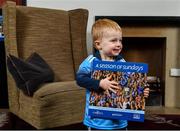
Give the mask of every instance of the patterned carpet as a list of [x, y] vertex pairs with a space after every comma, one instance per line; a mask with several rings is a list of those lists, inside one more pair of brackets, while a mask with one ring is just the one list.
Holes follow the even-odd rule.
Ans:
[[[158, 114], [160, 115], [146, 115], [145, 117], [145, 121], [143, 122], [129, 122], [128, 126], [128, 130], [180, 130], [180, 115], [162, 115]], [[17, 117], [11, 113], [5, 112], [0, 112], [0, 130], [9, 129], [7, 130], [16, 129], [36, 129], [30, 125]], [[77, 124], [75, 124], [67, 126], [54, 128], [52, 128], [58, 130], [56, 129], [73, 130], [84, 130], [87, 128], [81, 123]]]

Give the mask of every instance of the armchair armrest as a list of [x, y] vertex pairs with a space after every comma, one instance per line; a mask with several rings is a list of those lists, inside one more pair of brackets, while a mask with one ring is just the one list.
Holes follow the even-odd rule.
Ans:
[[[85, 89], [77, 86], [75, 81], [67, 81], [65, 82], [55, 82], [42, 85], [34, 94], [33, 97], [28, 96], [26, 95], [22, 92], [20, 92], [20, 97], [19, 101], [20, 105], [20, 110], [18, 116], [28, 121], [32, 120], [32, 125], [36, 125], [38, 127], [44, 126], [44, 128], [50, 127], [54, 127], [59, 126], [82, 122], [85, 103]], [[35, 123], [34, 120], [38, 120]], [[31, 111], [30, 115], [26, 115], [30, 113]], [[53, 122], [51, 124], [51, 121], [55, 121]], [[43, 122], [40, 120], [44, 120]]]

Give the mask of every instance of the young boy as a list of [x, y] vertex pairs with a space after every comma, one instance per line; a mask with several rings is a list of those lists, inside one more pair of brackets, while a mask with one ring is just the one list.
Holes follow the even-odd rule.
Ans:
[[[115, 92], [114, 88], [115, 89], [118, 89], [118, 83], [114, 81], [110, 81], [109, 78], [107, 78], [100, 80], [96, 80], [92, 78], [91, 79], [92, 69], [92, 64], [94, 60], [105, 61], [116, 61], [125, 62], [125, 60], [119, 55], [122, 49], [122, 31], [119, 25], [115, 22], [111, 20], [107, 19], [101, 19], [96, 21], [92, 27], [92, 32], [93, 42], [94, 46], [97, 51], [92, 55], [89, 55], [81, 64], [77, 73], [76, 80], [78, 85], [87, 89], [86, 92], [86, 101], [85, 114], [83, 123], [88, 127], [96, 129], [109, 129], [107, 130], [116, 129], [124, 129], [126, 128], [128, 124], [126, 120], [112, 120], [96, 118], [90, 118], [88, 115], [89, 100], [90, 96], [90, 92], [91, 90], [98, 91], [105, 91], [109, 92], [110, 91]], [[149, 88], [144, 89], [144, 96], [148, 98], [149, 92]]]

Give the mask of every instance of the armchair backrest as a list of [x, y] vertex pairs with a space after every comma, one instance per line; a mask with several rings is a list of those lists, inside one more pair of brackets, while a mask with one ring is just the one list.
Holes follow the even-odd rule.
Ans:
[[37, 52], [44, 58], [54, 71], [55, 75], [55, 81], [63, 81], [74, 80], [76, 71], [81, 61], [87, 56], [86, 43], [86, 30], [88, 14], [88, 11], [84, 9], [79, 9], [67, 11], [61, 10], [50, 9], [40, 8], [21, 6], [16, 6], [14, 2], [8, 2], [4, 7], [4, 12], [3, 14], [5, 18], [4, 24], [5, 41], [8, 48], [7, 52], [16, 55], [21, 58], [26, 59], [33, 52]]

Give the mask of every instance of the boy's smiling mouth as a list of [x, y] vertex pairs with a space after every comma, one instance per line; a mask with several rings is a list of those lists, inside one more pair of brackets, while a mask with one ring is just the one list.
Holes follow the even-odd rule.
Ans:
[[113, 52], [118, 52], [116, 53], [120, 52], [120, 49], [113, 49]]

